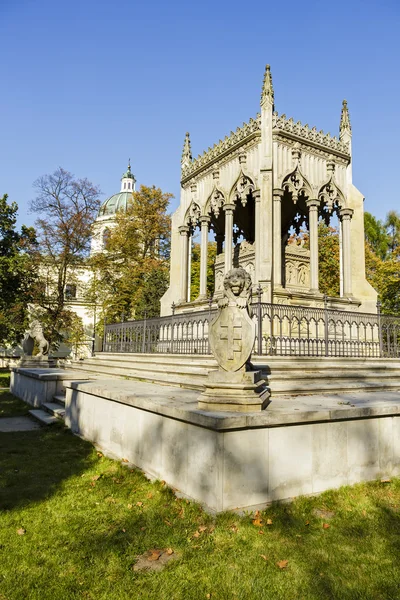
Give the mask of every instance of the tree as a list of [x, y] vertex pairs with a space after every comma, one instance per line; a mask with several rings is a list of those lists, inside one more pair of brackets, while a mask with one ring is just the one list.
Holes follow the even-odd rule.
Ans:
[[31, 202], [31, 211], [39, 215], [36, 221], [42, 264], [41, 268], [43, 283], [41, 291], [37, 294], [36, 302], [46, 310], [45, 319], [45, 331], [51, 344], [55, 344], [62, 339], [62, 331], [71, 326], [75, 316], [66, 308], [65, 289], [68, 277], [73, 275], [74, 270], [87, 258], [92, 230], [92, 224], [100, 206], [99, 189], [86, 179], [75, 179], [73, 175], [59, 167], [53, 174], [41, 177], [34, 184], [37, 194], [36, 198]]
[[109, 232], [104, 253], [99, 253], [90, 258], [90, 263], [93, 274], [92, 281], [87, 296], [87, 300], [101, 306], [102, 313], [109, 323], [126, 318], [142, 318], [146, 312], [147, 317], [159, 316], [160, 309], [160, 299], [167, 288], [169, 273], [170, 220], [167, 210], [172, 194], [163, 193], [161, 189], [142, 185], [139, 191], [134, 192], [125, 212], [117, 212], [115, 225]]
[[373, 252], [382, 259], [385, 258], [388, 251], [388, 237], [385, 225], [368, 212], [364, 212], [364, 229], [366, 241]]
[[[339, 238], [339, 233], [337, 228], [325, 225], [321, 220], [318, 224], [318, 251], [319, 273], [319, 288], [320, 292], [332, 297], [338, 297], [340, 294], [340, 261]], [[309, 235], [308, 231], [302, 230], [299, 235], [295, 234], [291, 235], [290, 241], [296, 240], [297, 243], [303, 242], [305, 248], [309, 250]]]
[[392, 255], [395, 254], [400, 245], [400, 215], [395, 211], [389, 211], [386, 218], [385, 225], [387, 234], [388, 242], [388, 247], [389, 251]]
[[22, 226], [20, 233], [15, 229], [18, 207], [15, 202], [9, 204], [7, 194], [0, 198], [0, 344], [9, 344], [14, 345], [21, 341], [22, 335], [28, 324], [27, 307], [34, 297], [34, 287], [37, 276], [37, 269], [36, 252], [37, 246], [35, 232], [32, 227]]
[[[194, 243], [192, 248], [191, 271], [191, 281], [190, 294], [192, 302], [198, 297], [200, 292], [200, 259], [201, 247], [199, 243]], [[207, 263], [207, 296], [211, 296], [214, 291], [214, 266], [216, 255], [216, 251], [217, 247], [215, 242], [208, 242]]]
[[319, 286], [321, 293], [331, 297], [340, 297], [340, 261], [339, 238], [339, 233], [337, 228], [329, 226], [320, 221], [318, 228], [319, 269]]

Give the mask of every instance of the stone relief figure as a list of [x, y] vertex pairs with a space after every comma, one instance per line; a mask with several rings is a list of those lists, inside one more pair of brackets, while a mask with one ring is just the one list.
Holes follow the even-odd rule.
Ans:
[[294, 266], [291, 262], [288, 262], [286, 268], [286, 283], [289, 284], [294, 284], [296, 281], [296, 270]]
[[241, 309], [250, 309], [251, 294], [252, 282], [251, 277], [247, 271], [242, 267], [229, 270], [224, 279], [224, 296], [218, 303], [218, 307], [222, 309], [228, 306], [236, 306]]
[[33, 349], [35, 340], [39, 348], [39, 353], [35, 356], [40, 357], [47, 355], [49, 350], [49, 342], [45, 339], [42, 326], [37, 319], [33, 319], [30, 324], [29, 329], [25, 333], [24, 337], [22, 341], [22, 345], [23, 351], [25, 356], [32, 356]]
[[245, 266], [246, 270], [250, 276], [252, 281], [253, 281], [255, 274], [255, 268], [252, 262]]
[[298, 283], [301, 285], [305, 285], [306, 283], [307, 268], [306, 267], [303, 263], [299, 266], [298, 273]]
[[221, 271], [217, 271], [215, 275], [215, 287], [216, 291], [220, 290], [223, 286], [223, 272]]

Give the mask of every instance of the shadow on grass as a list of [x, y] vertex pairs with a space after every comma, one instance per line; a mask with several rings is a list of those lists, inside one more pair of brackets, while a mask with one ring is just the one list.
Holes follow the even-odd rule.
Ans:
[[8, 510], [42, 500], [53, 494], [64, 481], [73, 475], [79, 474], [92, 465], [94, 458], [92, 445], [75, 437], [61, 425], [53, 425], [49, 428], [26, 432], [0, 433], [0, 509]]

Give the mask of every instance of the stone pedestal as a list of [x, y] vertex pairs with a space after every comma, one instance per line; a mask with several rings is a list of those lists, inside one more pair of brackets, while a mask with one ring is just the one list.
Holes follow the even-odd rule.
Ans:
[[261, 371], [249, 371], [241, 370], [234, 372], [228, 372], [218, 368], [218, 371], [211, 371], [208, 375], [204, 390], [198, 399], [198, 408], [204, 410], [246, 412], [254, 412], [263, 410], [269, 403], [270, 392], [265, 381], [261, 377]]
[[22, 356], [16, 367], [30, 369], [35, 368], [46, 369], [56, 367], [56, 360], [47, 356], [31, 356]]

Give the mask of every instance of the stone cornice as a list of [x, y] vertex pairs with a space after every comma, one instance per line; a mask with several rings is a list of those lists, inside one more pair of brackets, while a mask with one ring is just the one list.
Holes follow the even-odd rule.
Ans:
[[232, 153], [253, 139], [261, 135], [261, 118], [258, 113], [255, 119], [250, 119], [248, 123], [244, 123], [242, 127], [238, 127], [236, 131], [227, 136], [195, 159], [187, 166], [182, 171], [181, 183], [184, 184], [192, 178], [208, 167]]
[[[182, 168], [181, 184], [184, 185], [206, 169], [230, 155], [254, 139], [261, 136], [261, 117], [258, 113], [255, 119], [251, 119], [240, 127], [203, 153]], [[315, 127], [311, 128], [307, 125], [303, 125], [299, 122], [295, 123], [292, 118], [288, 119], [283, 115], [273, 112], [273, 132], [274, 136], [278, 135], [283, 138], [304, 143], [311, 148], [337, 155], [348, 161], [350, 157], [348, 144], [321, 131], [317, 131]]]
[[310, 146], [322, 150], [329, 151], [348, 159], [350, 157], [348, 144], [321, 131], [317, 131], [315, 127], [311, 128], [307, 125], [303, 125], [299, 120], [296, 124], [292, 118], [287, 119], [285, 114], [279, 116], [277, 112], [273, 112], [273, 133], [276, 134], [278, 133], [285, 137], [295, 141], [305, 142]]

